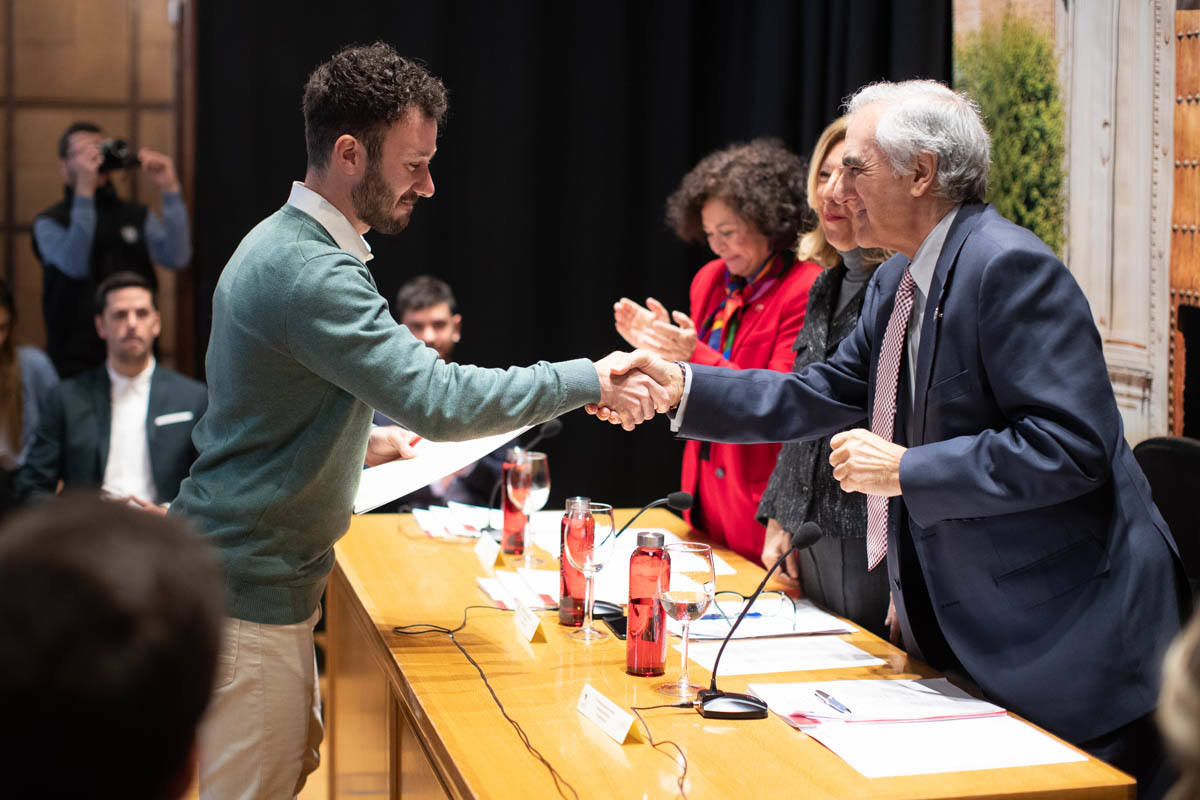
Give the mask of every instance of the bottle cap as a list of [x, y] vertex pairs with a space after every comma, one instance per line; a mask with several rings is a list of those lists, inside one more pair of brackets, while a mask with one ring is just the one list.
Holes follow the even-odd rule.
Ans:
[[648, 548], [663, 548], [666, 539], [662, 533], [654, 532], [639, 532], [637, 536], [637, 546]]
[[583, 496], [574, 496], [566, 499], [565, 504], [565, 510], [568, 515], [573, 514], [587, 514], [590, 501], [590, 498]]

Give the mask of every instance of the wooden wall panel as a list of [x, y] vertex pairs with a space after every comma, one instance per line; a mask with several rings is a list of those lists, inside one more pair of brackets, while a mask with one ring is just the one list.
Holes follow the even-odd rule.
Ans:
[[[1182, 413], [1185, 383], [1185, 342], [1178, 328], [1178, 309], [1180, 305], [1200, 306], [1200, 11], [1176, 11], [1176, 87], [1174, 125], [1174, 194], [1171, 218], [1170, 289], [1171, 314], [1169, 348], [1170, 402], [1168, 418], [1170, 434], [1181, 435], [1185, 426]], [[1200, 347], [1200, 342], [1190, 342], [1191, 347]]]
[[172, 70], [175, 45], [175, 32], [168, 17], [168, 3], [164, 0], [143, 1], [139, 3], [138, 35], [139, 80], [137, 89], [139, 100], [166, 102], [171, 100], [173, 95], [173, 79]]
[[14, 90], [17, 97], [67, 97], [117, 101], [129, 99], [130, 91], [131, 26], [128, 0], [10, 0], [13, 4]]
[[12, 284], [15, 305], [18, 311], [18, 318], [14, 333], [18, 344], [35, 344], [40, 347], [44, 347], [45, 337], [45, 329], [42, 311], [42, 269], [32, 250], [32, 235], [27, 233], [12, 233], [14, 259], [12, 275]]
[[[177, 289], [177, 272], [157, 266], [156, 271], [159, 281], [159, 303], [163, 326], [160, 338], [160, 358], [167, 366], [175, 366], [177, 362], [178, 327], [175, 309], [169, 299], [175, 297]], [[178, 149], [173, 145], [174, 131], [174, 115], [169, 112], [147, 111], [140, 114], [138, 119], [139, 145], [168, 153], [174, 153]], [[144, 173], [138, 172], [139, 196], [154, 212], [161, 212], [161, 194], [153, 182]]]
[[109, 134], [124, 135], [129, 116], [121, 110], [103, 110], [83, 108], [31, 108], [16, 110], [14, 125], [15, 175], [15, 222], [20, 225], [31, 225], [35, 215], [61, 197], [63, 182], [57, 155], [57, 141], [63, 130], [72, 122], [83, 119], [96, 123]]

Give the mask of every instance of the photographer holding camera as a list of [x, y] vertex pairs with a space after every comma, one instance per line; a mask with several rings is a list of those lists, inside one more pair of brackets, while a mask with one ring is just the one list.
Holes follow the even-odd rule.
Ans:
[[[61, 377], [67, 378], [104, 361], [105, 349], [93, 325], [92, 299], [96, 286], [112, 273], [129, 270], [145, 277], [153, 288], [158, 288], [153, 263], [172, 269], [183, 269], [192, 257], [188, 217], [171, 157], [143, 147], [135, 156], [123, 141], [104, 138], [99, 127], [89, 122], [75, 122], [64, 131], [58, 143], [59, 164], [66, 184], [63, 200], [38, 214], [33, 225], [34, 252], [43, 266], [43, 311], [46, 325], [47, 351]], [[162, 193], [162, 217], [148, 210], [146, 206], [120, 199], [110, 181], [112, 171], [141, 167]]]

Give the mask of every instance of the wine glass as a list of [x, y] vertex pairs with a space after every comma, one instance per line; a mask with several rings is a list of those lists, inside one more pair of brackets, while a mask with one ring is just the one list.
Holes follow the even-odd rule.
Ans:
[[680, 678], [676, 681], [656, 686], [657, 692], [684, 699], [692, 699], [703, 687], [690, 683], [688, 679], [688, 652], [690, 625], [692, 621], [702, 616], [714, 598], [715, 590], [715, 572], [710, 545], [696, 542], [679, 542], [666, 544], [665, 551], [670, 558], [670, 581], [659, 591], [659, 599], [667, 615], [681, 622], [683, 643]]
[[522, 451], [518, 457], [516, 466], [507, 473], [506, 488], [510, 501], [521, 509], [526, 518], [525, 528], [523, 534], [523, 565], [529, 569], [544, 563], [541, 559], [535, 558], [532, 553], [532, 532], [531, 517], [533, 513], [543, 508], [548, 500], [550, 491], [550, 479], [546, 454], [534, 451]]
[[563, 555], [573, 567], [583, 574], [586, 582], [584, 611], [585, 615], [582, 627], [568, 634], [570, 638], [586, 643], [607, 639], [609, 635], [593, 627], [594, 586], [596, 573], [600, 571], [613, 553], [616, 536], [612, 505], [592, 501], [588, 507], [593, 521], [592, 525], [568, 532], [563, 538]]

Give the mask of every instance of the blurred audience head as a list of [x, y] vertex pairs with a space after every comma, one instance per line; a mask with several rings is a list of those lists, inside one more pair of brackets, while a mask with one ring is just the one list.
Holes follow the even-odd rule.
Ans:
[[770, 254], [792, 248], [808, 214], [805, 186], [805, 163], [776, 140], [759, 139], [743, 144], [736, 144], [709, 154], [685, 175], [679, 187], [669, 198], [666, 205], [666, 217], [669, 225], [682, 240], [697, 243], [706, 242], [715, 254], [723, 258], [733, 274], [750, 277]]
[[[809, 207], [815, 214], [815, 226], [801, 234], [797, 247], [797, 257], [801, 260], [815, 262], [827, 268], [835, 266], [842, 261], [838, 251], [846, 252], [857, 247], [857, 231], [853, 212], [834, 199], [832, 187], [840, 170], [848, 122], [848, 116], [842, 116], [830, 123], [818, 138], [809, 164], [806, 188]], [[887, 259], [889, 252], [876, 248], [865, 248], [862, 252], [865, 264], [875, 266]]]
[[394, 313], [399, 322], [407, 327], [416, 337], [435, 350], [443, 360], [449, 361], [454, 348], [461, 338], [461, 316], [457, 311], [457, 304], [450, 286], [440, 279], [427, 275], [420, 275], [406, 282], [398, 291]]
[[187, 790], [194, 774], [196, 729], [212, 690], [223, 615], [223, 585], [217, 568], [202, 540], [177, 521], [85, 496], [67, 496], [10, 518], [0, 532], [0, 703], [5, 717], [0, 736], [0, 774], [6, 795], [16, 797], [69, 797], [176, 798]]
[[157, 308], [155, 293], [146, 278], [134, 272], [122, 271], [111, 275], [100, 283], [94, 297], [96, 333], [105, 343], [109, 363], [126, 374], [135, 374], [146, 366], [153, 354], [154, 343], [161, 332], [161, 318]]
[[1200, 614], [1193, 617], [1168, 650], [1164, 660], [1162, 689], [1156, 716], [1167, 749], [1180, 773], [1179, 780], [1168, 796], [1169, 800], [1200, 797]]

